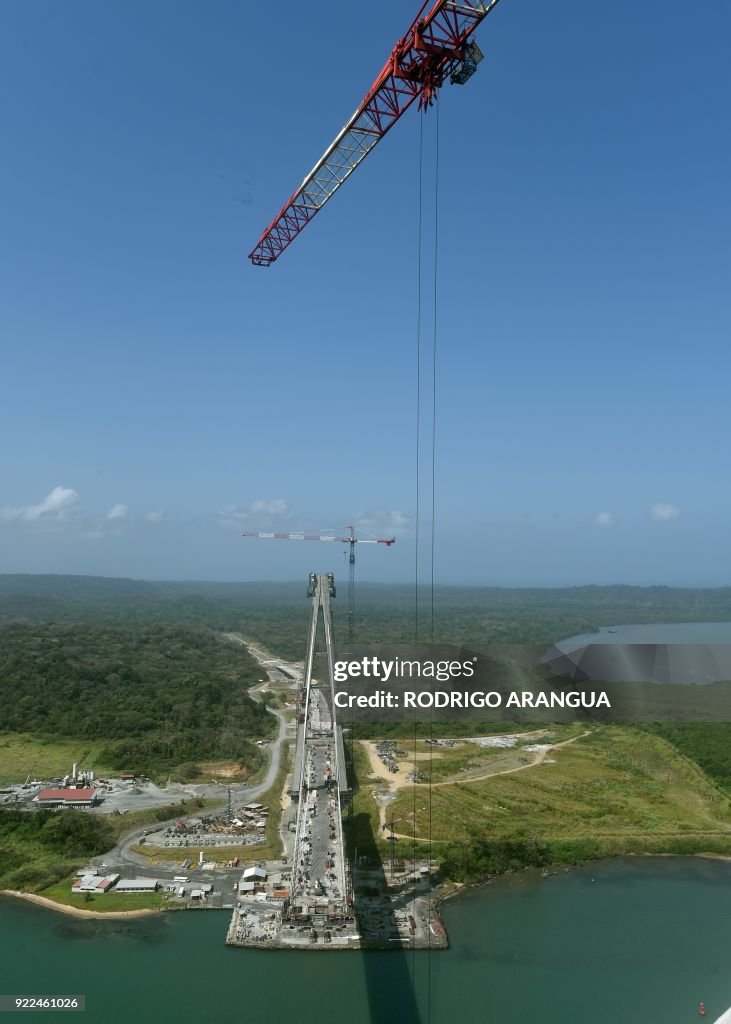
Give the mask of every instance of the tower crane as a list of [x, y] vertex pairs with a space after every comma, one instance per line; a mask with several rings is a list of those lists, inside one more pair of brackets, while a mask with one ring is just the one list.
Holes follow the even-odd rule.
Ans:
[[425, 15], [430, 0], [426, 0], [404, 36], [398, 40], [385, 64], [359, 106], [300, 186], [261, 235], [249, 258], [255, 266], [269, 266], [294, 239], [417, 98], [419, 109], [427, 109], [432, 103], [437, 91], [449, 77], [451, 84], [464, 84], [471, 78], [483, 56], [478, 44], [470, 38], [479, 24], [496, 7], [499, 0], [437, 0]]
[[333, 533], [308, 534], [303, 532], [278, 532], [244, 531], [241, 536], [262, 539], [279, 539], [299, 541], [309, 541], [342, 543], [349, 545], [349, 592], [348, 615], [348, 643], [352, 647], [354, 636], [355, 575], [355, 544], [380, 544], [390, 548], [395, 542], [396, 538], [357, 538], [352, 524], [345, 527], [349, 532], [347, 536], [338, 536]]

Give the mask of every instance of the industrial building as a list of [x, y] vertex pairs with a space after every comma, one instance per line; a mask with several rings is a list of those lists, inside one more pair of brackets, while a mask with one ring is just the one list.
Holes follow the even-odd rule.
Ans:
[[72, 892], [88, 892], [103, 893], [108, 891], [120, 878], [119, 874], [110, 874], [103, 877], [95, 874], [84, 874], [75, 880], [72, 886]]
[[256, 866], [256, 867], [247, 868], [242, 875], [242, 882], [253, 881], [265, 881], [267, 877], [267, 872], [264, 868]]
[[143, 878], [123, 879], [118, 882], [115, 891], [128, 893], [137, 892], [154, 892], [159, 888], [159, 883], [156, 879]]
[[95, 788], [88, 787], [84, 788], [43, 788], [33, 800], [42, 806], [59, 807], [92, 807], [99, 801]]

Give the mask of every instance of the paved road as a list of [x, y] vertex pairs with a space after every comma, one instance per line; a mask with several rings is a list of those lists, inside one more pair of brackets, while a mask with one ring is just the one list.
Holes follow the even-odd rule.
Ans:
[[[279, 722], [278, 735], [268, 748], [271, 753], [270, 762], [264, 777], [260, 782], [252, 786], [231, 785], [232, 799], [238, 803], [253, 802], [273, 785], [280, 768], [282, 741], [286, 738], [287, 720], [282, 711], [269, 708], [270, 713], [276, 716]], [[134, 852], [131, 847], [137, 844], [145, 831], [150, 828], [149, 824], [125, 835], [114, 849], [101, 856], [92, 859], [91, 863], [101, 864], [102, 862], [118, 870], [143, 867], [149, 875], [150, 863], [148, 858]], [[196, 795], [210, 797], [220, 797], [222, 802], [227, 798], [228, 786], [215, 784], [186, 787]], [[270, 664], [275, 665], [280, 664], [259, 648], [250, 651], [262, 665]], [[180, 819], [176, 817], [164, 822], [155, 823], [156, 829], [161, 829]], [[238, 643], [243, 647], [247, 647], [244, 641], [234, 634], [226, 634], [227, 638]], [[262, 687], [250, 691], [250, 696], [256, 699], [260, 695]], [[198, 817], [198, 812], [187, 817]], [[280, 662], [284, 666], [289, 667], [286, 662]]]
[[[279, 770], [281, 755], [281, 745], [286, 735], [287, 721], [283, 712], [272, 708], [268, 710], [279, 719], [279, 731], [276, 740], [270, 745], [271, 755], [270, 763], [265, 777], [258, 785], [242, 791], [241, 796], [245, 796], [250, 801], [267, 791], [273, 785]], [[295, 667], [273, 659], [260, 648], [252, 647], [247, 648], [258, 662], [264, 666], [271, 665], [277, 668], [280, 664], [290, 671], [293, 671]], [[243, 647], [247, 647], [244, 641], [234, 633], [225, 634], [228, 639], [239, 644]], [[260, 687], [249, 692], [251, 698], [258, 698], [264, 688]], [[226, 787], [222, 787], [225, 793]]]

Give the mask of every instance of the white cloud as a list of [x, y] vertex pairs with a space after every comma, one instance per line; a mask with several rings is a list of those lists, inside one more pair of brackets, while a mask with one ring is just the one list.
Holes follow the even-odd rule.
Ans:
[[150, 522], [154, 523], [158, 523], [162, 521], [164, 517], [164, 510], [154, 510], [149, 512], [145, 515], [145, 519]]
[[36, 522], [40, 520], [56, 520], [66, 518], [74, 512], [79, 500], [78, 494], [74, 489], [57, 486], [38, 504], [23, 506], [4, 506], [0, 508], [0, 519], [8, 521]]
[[594, 524], [599, 527], [608, 528], [613, 527], [616, 523], [616, 518], [613, 513], [604, 511], [597, 514], [594, 519]]
[[108, 520], [121, 519], [127, 517], [128, 513], [128, 506], [124, 504], [118, 503], [113, 506], [108, 512], [106, 517]]
[[223, 507], [219, 512], [220, 522], [225, 525], [235, 527], [250, 526], [257, 526], [268, 527], [274, 519], [280, 525], [292, 519], [292, 513], [288, 502], [282, 499], [259, 499], [244, 507], [229, 505]]
[[273, 499], [269, 500], [258, 500], [252, 503], [250, 507], [252, 514], [262, 514], [276, 516], [283, 516], [289, 514], [289, 507], [287, 501], [280, 499]]
[[656, 521], [668, 521], [678, 518], [681, 514], [681, 509], [674, 505], [667, 503], [658, 503], [653, 505], [649, 512], [650, 518]]
[[376, 509], [362, 514], [357, 517], [354, 525], [357, 529], [376, 534], [380, 537], [385, 538], [406, 534], [412, 532], [414, 524], [413, 516], [400, 510]]

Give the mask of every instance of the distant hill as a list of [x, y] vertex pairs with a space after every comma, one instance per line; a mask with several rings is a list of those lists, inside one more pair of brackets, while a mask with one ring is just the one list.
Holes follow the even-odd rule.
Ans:
[[26, 574], [0, 574], [0, 595], [25, 595], [33, 597], [49, 597], [67, 599], [91, 600], [97, 597], [129, 596], [150, 595], [156, 593], [156, 584], [148, 581], [119, 578], [82, 575]]

